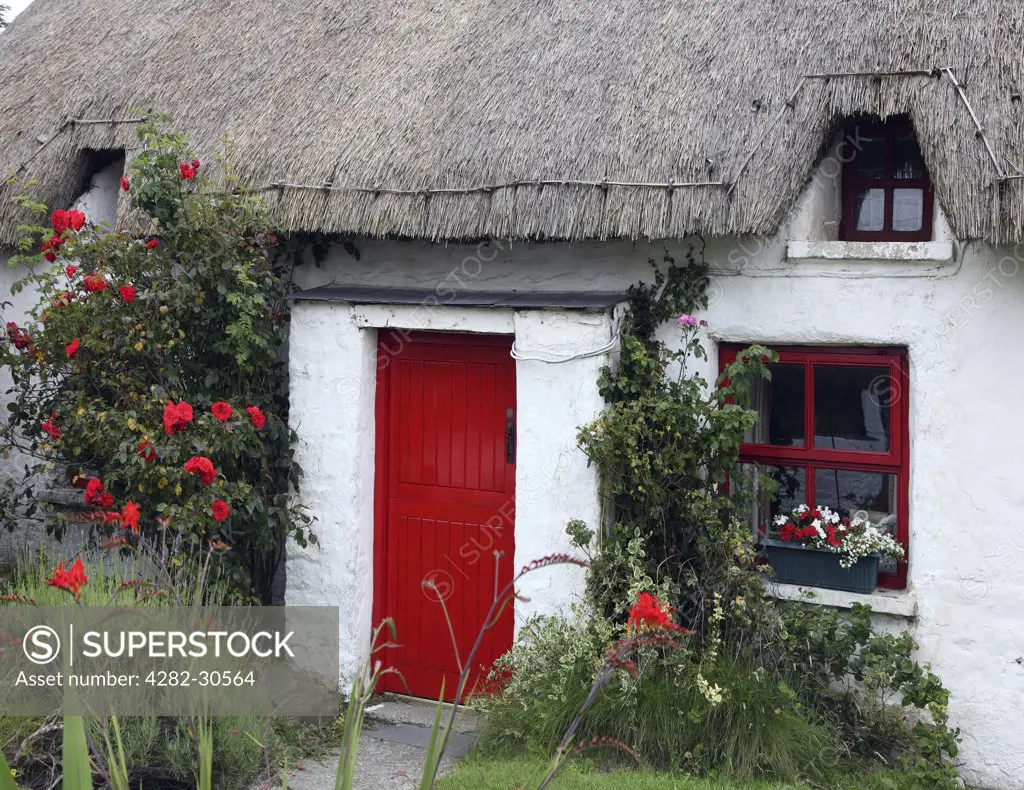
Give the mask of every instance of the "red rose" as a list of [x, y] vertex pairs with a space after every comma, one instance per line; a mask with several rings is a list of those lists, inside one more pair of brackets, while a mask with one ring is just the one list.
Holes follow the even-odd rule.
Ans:
[[158, 245], [158, 241], [155, 239], [151, 239], [146, 243], [146, 248], [150, 250], [155, 249]]
[[98, 504], [102, 508], [111, 508], [114, 504], [114, 499], [111, 493], [104, 491], [100, 496]]
[[126, 178], [122, 177], [120, 180], [120, 185], [122, 190], [126, 192], [130, 191], [130, 181]]
[[69, 226], [73, 231], [79, 231], [84, 227], [86, 219], [84, 213], [72, 210], [66, 213], [66, 219]]
[[261, 429], [265, 426], [266, 418], [262, 411], [257, 406], [251, 406], [246, 409], [246, 411], [250, 418], [251, 424], [257, 429]]
[[87, 292], [92, 293], [106, 291], [108, 286], [105, 278], [99, 275], [95, 269], [91, 275], [87, 276], [84, 281], [84, 285]]
[[13, 322], [7, 322], [6, 329], [9, 338], [17, 350], [24, 350], [30, 348], [32, 344], [26, 332], [20, 328]]
[[139, 456], [143, 458], [146, 463], [151, 463], [157, 461], [157, 454], [154, 445], [147, 440], [142, 440], [137, 447], [137, 452]]
[[55, 423], [52, 418], [41, 424], [41, 430], [55, 440], [57, 440], [61, 438], [62, 433]]
[[192, 167], [195, 169], [199, 169], [201, 165], [201, 164], [200, 160], [196, 159], [195, 158], [192, 162]]
[[70, 226], [67, 216], [67, 212], [60, 210], [56, 210], [52, 216], [52, 227], [56, 236], [61, 236]]
[[184, 429], [193, 419], [193, 411], [191, 405], [184, 401], [178, 404], [174, 404], [173, 401], [169, 401], [164, 411], [163, 420], [166, 435], [172, 435]]
[[131, 303], [136, 297], [136, 290], [130, 285], [129, 285], [119, 287], [119, 294], [125, 303]]
[[190, 474], [198, 474], [200, 477], [204, 486], [208, 486], [212, 484], [217, 474], [212, 462], [207, 458], [203, 456], [193, 456], [184, 464], [184, 470]]
[[196, 175], [196, 167], [190, 166], [188, 162], [179, 163], [179, 168], [180, 178], [183, 180], [192, 180]]
[[55, 261], [56, 259], [59, 248], [63, 243], [62, 239], [58, 236], [52, 236], [43, 246], [41, 250], [44, 258], [51, 263]]
[[103, 491], [103, 486], [102, 481], [98, 478], [91, 478], [87, 485], [84, 494], [85, 503], [88, 505], [98, 505]]
[[214, 519], [219, 522], [225, 521], [230, 516], [230, 508], [227, 503], [220, 499], [214, 501], [211, 507], [211, 513]]
[[66, 346], [66, 350], [67, 356], [69, 360], [74, 359], [78, 352], [80, 347], [80, 342], [76, 337], [71, 343]]
[[78, 269], [78, 267], [74, 265], [68, 265], [65, 269], [66, 276], [70, 279], [74, 276]]
[[221, 422], [225, 422], [231, 418], [233, 414], [233, 409], [227, 402], [219, 401], [213, 404], [211, 408], [211, 412], [216, 419]]

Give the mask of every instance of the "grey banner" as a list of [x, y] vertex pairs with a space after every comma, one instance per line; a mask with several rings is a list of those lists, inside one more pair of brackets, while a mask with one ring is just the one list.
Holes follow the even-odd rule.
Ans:
[[339, 607], [158, 607], [154, 606], [64, 607], [18, 606], [0, 606], [0, 716], [65, 714], [76, 715], [253, 715], [336, 716], [339, 709]]

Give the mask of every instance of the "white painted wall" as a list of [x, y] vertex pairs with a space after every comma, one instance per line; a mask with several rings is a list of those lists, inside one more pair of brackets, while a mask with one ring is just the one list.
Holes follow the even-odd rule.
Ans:
[[[1024, 543], [1024, 494], [1019, 483], [1021, 442], [1024, 437], [1024, 365], [1017, 347], [1024, 334], [1024, 250], [968, 245], [953, 263], [925, 260], [908, 263], [786, 260], [786, 238], [716, 240], [705, 251], [713, 274], [706, 317], [712, 357], [707, 374], [717, 372], [716, 343], [724, 341], [837, 345], [903, 345], [909, 349], [910, 378], [911, 496], [911, 562], [908, 580], [917, 603], [917, 617], [902, 620], [919, 638], [921, 659], [932, 662], [952, 692], [951, 715], [964, 732], [964, 775], [970, 783], [1000, 790], [1024, 790]], [[321, 516], [322, 558], [296, 552], [289, 564], [289, 602], [341, 602], [360, 612], [344, 625], [353, 640], [368, 630], [372, 469], [372, 398], [366, 366], [373, 340], [344, 307], [308, 304], [297, 307], [292, 337], [293, 416], [302, 438], [300, 460], [309, 473], [302, 496]], [[427, 288], [442, 305], [454, 289], [613, 290], [650, 276], [649, 258], [660, 260], [667, 249], [683, 261], [687, 246], [625, 242], [469, 247], [364, 240], [358, 262], [338, 249], [319, 270], [309, 267], [299, 275], [305, 287], [333, 282]], [[573, 482], [538, 488], [536, 498], [519, 506], [516, 535], [525, 559], [564, 548], [563, 520], [575, 517], [598, 521], [593, 479], [574, 443], [575, 428], [599, 410], [593, 384], [600, 362], [592, 360], [569, 369], [519, 363], [520, 495], [529, 490], [554, 455], [562, 459], [553, 479]], [[539, 311], [515, 316], [516, 343], [541, 342], [581, 350], [603, 337], [604, 328], [574, 325], [565, 317], [550, 321]], [[555, 570], [530, 593], [538, 610], [548, 611], [578, 589], [576, 580], [560, 586]], [[453, 308], [419, 307], [421, 316], [455, 314]], [[332, 392], [354, 398], [341, 407]]]

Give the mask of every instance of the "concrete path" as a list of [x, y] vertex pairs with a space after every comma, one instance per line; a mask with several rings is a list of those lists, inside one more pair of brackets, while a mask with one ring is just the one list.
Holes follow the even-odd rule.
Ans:
[[[432, 703], [387, 694], [378, 702], [369, 706], [365, 715], [366, 725], [359, 744], [354, 790], [415, 790], [419, 785], [435, 707]], [[339, 757], [337, 750], [324, 761], [307, 761], [289, 770], [288, 790], [333, 790]], [[479, 721], [474, 714], [461, 709], [440, 773], [446, 773], [469, 751]], [[262, 783], [258, 788], [271, 790], [282, 785]]]

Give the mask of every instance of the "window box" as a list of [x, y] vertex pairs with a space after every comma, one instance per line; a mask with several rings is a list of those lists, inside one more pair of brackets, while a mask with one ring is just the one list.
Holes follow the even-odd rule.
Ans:
[[764, 537], [761, 541], [768, 563], [774, 571], [774, 578], [776, 582], [832, 589], [864, 594], [872, 594], [878, 582], [879, 556], [865, 556], [847, 570], [840, 566], [840, 555], [826, 550], [813, 548]]

